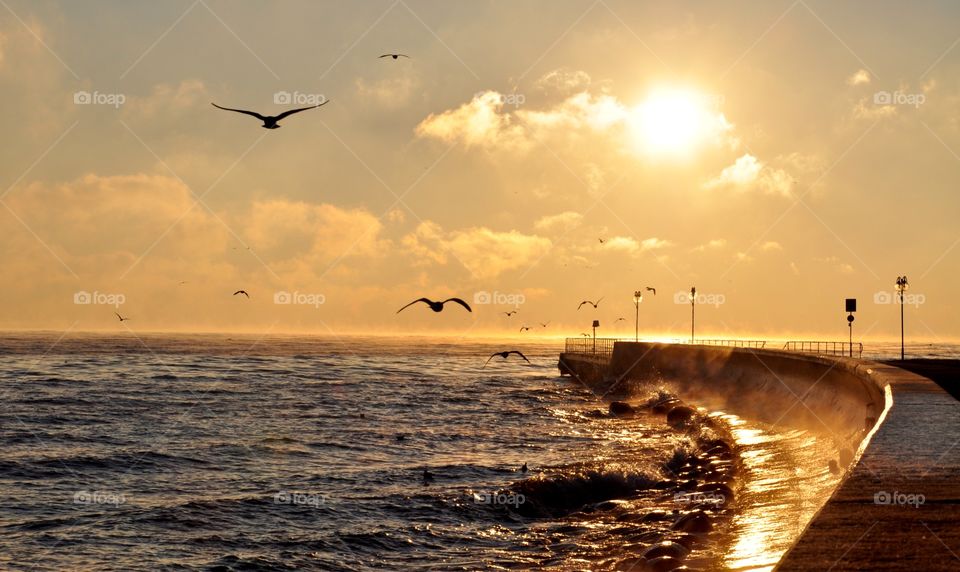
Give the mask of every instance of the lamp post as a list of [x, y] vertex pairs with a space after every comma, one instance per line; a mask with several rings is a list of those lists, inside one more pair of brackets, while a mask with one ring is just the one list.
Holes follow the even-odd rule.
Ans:
[[695, 311], [696, 291], [696, 287], [692, 286], [690, 291], [691, 311], [691, 344], [693, 344], [695, 339]]
[[594, 320], [592, 324], [593, 330], [593, 352], [595, 355], [596, 351], [596, 330], [600, 325], [600, 324], [599, 320]]
[[904, 293], [909, 287], [906, 275], [897, 277], [896, 286], [899, 297], [900, 306], [901, 328], [901, 360], [905, 359], [904, 328]]
[[845, 299], [845, 311], [849, 313], [847, 317], [849, 333], [849, 356], [852, 357], [852, 325], [855, 319], [853, 313], [857, 311], [857, 302], [855, 298]]
[[639, 306], [642, 301], [643, 297], [642, 291], [639, 290], [634, 292], [634, 302], [636, 310], [635, 329], [635, 342], [638, 342], [638, 334], [639, 312]]

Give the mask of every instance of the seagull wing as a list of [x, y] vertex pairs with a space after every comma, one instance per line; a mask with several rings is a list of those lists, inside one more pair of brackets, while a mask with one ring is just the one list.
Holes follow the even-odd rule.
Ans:
[[280, 121], [284, 118], [296, 113], [317, 108], [324, 105], [330, 101], [326, 100], [321, 103], [317, 105], [289, 110], [280, 114], [276, 117], [276, 121]]
[[123, 319], [121, 315], [119, 313], [115, 312], [115, 314], [122, 323]]
[[578, 306], [577, 310], [578, 310], [585, 304], [592, 303], [588, 301], [582, 301]]
[[214, 103], [211, 103], [213, 106], [223, 110], [231, 111], [248, 115], [255, 117], [263, 122], [266, 118], [264, 116], [256, 112], [238, 109], [229, 108], [220, 106]]
[[605, 297], [601, 297], [592, 305], [596, 308], [604, 298]]
[[529, 363], [530, 363], [530, 360], [521, 352], [517, 350], [513, 350], [508, 352], [508, 354], [515, 354], [519, 356]]
[[448, 302], [454, 302], [464, 307], [467, 311], [472, 313], [472, 309], [466, 302], [459, 298], [453, 297], [443, 301], [444, 304]]
[[652, 287], [646, 287], [646, 290], [654, 293], [655, 296], [656, 294], [656, 289]]
[[397, 315], [398, 314], [406, 308], [419, 302], [421, 302], [425, 303], [429, 305], [432, 301], [426, 298], [420, 298], [418, 299], [413, 301], [403, 307], [399, 310], [397, 311]]
[[491, 355], [486, 361], [483, 367], [485, 368], [488, 363], [495, 357], [499, 355], [500, 355], [499, 352]]
[[380, 56], [379, 57], [378, 59], [387, 57], [391, 57], [394, 55], [392, 54], [384, 54]]

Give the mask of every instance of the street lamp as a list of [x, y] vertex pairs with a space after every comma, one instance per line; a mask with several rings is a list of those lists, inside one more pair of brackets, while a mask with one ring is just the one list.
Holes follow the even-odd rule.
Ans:
[[636, 310], [635, 331], [635, 342], [638, 342], [638, 333], [639, 311], [639, 306], [642, 301], [643, 297], [642, 291], [639, 290], [634, 292], [634, 302]]
[[691, 313], [691, 344], [694, 344], [695, 334], [694, 336], [695, 328], [695, 311], [696, 291], [696, 287], [692, 286], [690, 291]]
[[849, 334], [849, 356], [852, 357], [852, 325], [855, 319], [854, 314], [857, 310], [857, 300], [854, 298], [845, 299], [845, 311], [849, 313], [847, 317]]
[[901, 320], [901, 360], [905, 360], [904, 333], [904, 293], [909, 287], [906, 275], [897, 277], [896, 284], [897, 291], [899, 295]]

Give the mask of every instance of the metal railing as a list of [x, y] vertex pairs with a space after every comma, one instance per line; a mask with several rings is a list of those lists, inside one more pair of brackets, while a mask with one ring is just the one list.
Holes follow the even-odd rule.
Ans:
[[588, 355], [592, 355], [609, 359], [612, 355], [615, 342], [619, 340], [615, 338], [603, 338], [581, 337], [579, 338], [566, 338], [565, 349], [565, 353], [571, 353]]
[[689, 343], [697, 345], [724, 346], [746, 348], [763, 349], [767, 341], [763, 340], [722, 339], [696, 339]]
[[[783, 345], [783, 350], [805, 353], [811, 353], [819, 355], [846, 356], [850, 355], [851, 351], [851, 347], [850, 342], [826, 341], [788, 341]], [[861, 342], [853, 343], [853, 352], [858, 357], [862, 357], [863, 351], [863, 345]]]

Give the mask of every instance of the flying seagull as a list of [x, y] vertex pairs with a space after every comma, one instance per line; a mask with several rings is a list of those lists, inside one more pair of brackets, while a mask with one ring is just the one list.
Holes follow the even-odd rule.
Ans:
[[605, 239], [601, 238], [598, 238], [598, 240], [600, 244], [604, 244], [605, 243]]
[[591, 335], [587, 333], [581, 333], [581, 336], [589, 338]]
[[410, 58], [408, 55], [399, 53], [387, 53], [387, 54], [380, 55], [378, 59], [381, 59], [386, 57], [390, 57], [396, 61], [399, 57]]
[[523, 353], [517, 350], [510, 350], [508, 351], [497, 352], [491, 355], [485, 363], [483, 367], [484, 367], [495, 357], [499, 356], [504, 359], [507, 359], [510, 354], [515, 354], [519, 356], [529, 363], [530, 361]]
[[520, 329], [520, 333], [530, 330], [531, 328], [527, 326], [522, 326]]
[[121, 323], [130, 319], [128, 318], [122, 317], [119, 313], [115, 312], [115, 314]]
[[594, 302], [587, 300], [582, 301], [578, 306], [578, 311], [583, 305], [587, 304], [592, 305], [596, 310], [601, 300], [602, 302], [603, 297], [601, 297], [595, 302]]
[[454, 302], [464, 307], [468, 312], [472, 312], [471, 307], [466, 302], [459, 298], [451, 298], [441, 301], [433, 301], [425, 298], [420, 298], [406, 305], [396, 312], [399, 313], [408, 307], [419, 302], [422, 302], [426, 304], [435, 312], [440, 312], [444, 309], [444, 305], [448, 302]]
[[547, 326], [550, 322], [549, 321], [547, 322], [540, 323], [541, 327], [546, 328]]
[[509, 317], [517, 313], [517, 310], [513, 310], [511, 311], [507, 311], [501, 312], [504, 314]]
[[268, 129], [276, 129], [282, 127], [277, 123], [281, 120], [293, 114], [319, 107], [326, 104], [330, 100], [326, 100], [317, 105], [289, 110], [282, 113], [276, 116], [265, 116], [255, 112], [245, 110], [229, 108], [220, 106], [214, 103], [210, 103], [215, 107], [219, 109], [250, 115], [264, 122], [262, 127]]
[[653, 292], [654, 295], [656, 295], [656, 289], [652, 287], [646, 287], [646, 290], [649, 291]]
[[239, 290], [235, 292], [234, 291], [233, 296], [236, 296], [240, 294], [241, 294], [245, 296], [249, 299], [250, 297], [248, 293], [244, 290]]
[[616, 319], [615, 322], [616, 323], [620, 321], [626, 321], [626, 318], [622, 317], [620, 317]]

